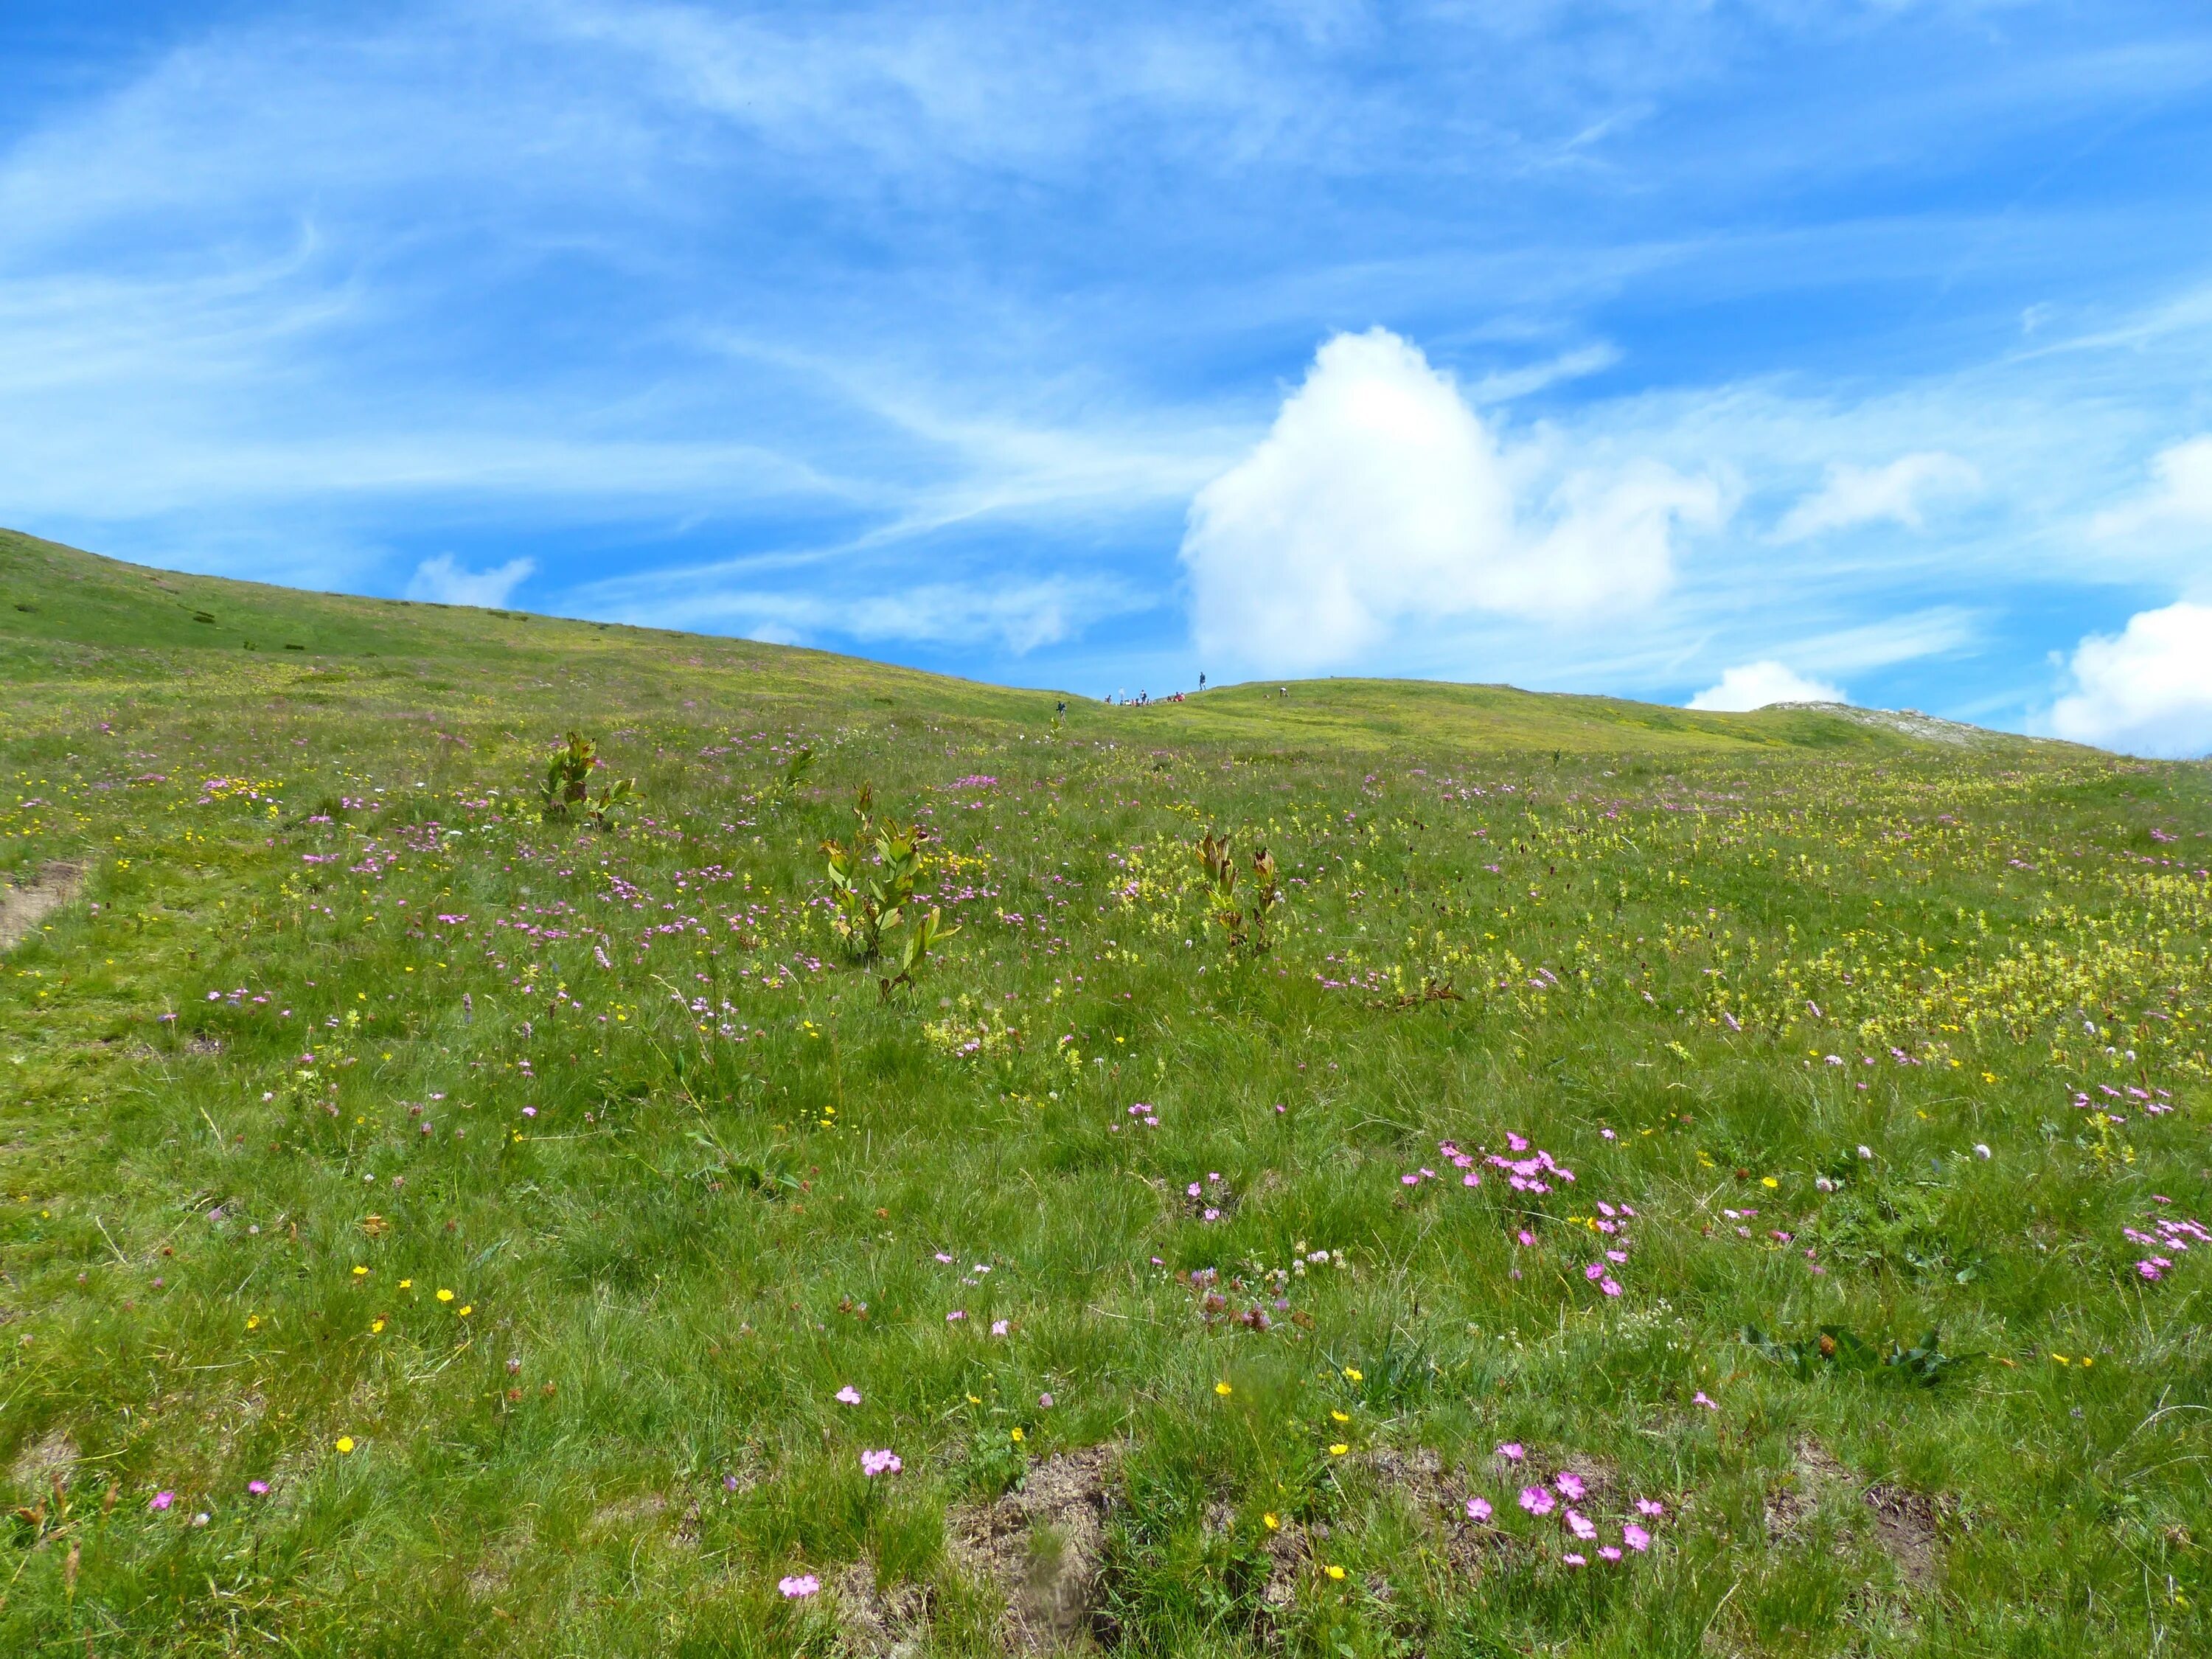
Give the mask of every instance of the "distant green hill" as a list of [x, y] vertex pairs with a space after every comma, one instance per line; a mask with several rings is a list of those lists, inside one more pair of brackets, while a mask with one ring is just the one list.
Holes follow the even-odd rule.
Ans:
[[[966, 715], [1035, 720], [1062, 694], [1000, 688], [823, 652], [672, 631], [547, 617], [514, 611], [336, 595], [137, 567], [11, 531], [0, 531], [0, 669], [15, 683], [99, 672], [139, 679], [226, 653], [255, 653], [267, 672], [328, 695], [338, 664], [388, 675], [432, 671], [459, 686], [488, 690], [520, 675], [555, 670], [599, 681], [609, 696], [672, 696], [678, 682], [780, 697], [857, 699]], [[1576, 753], [1723, 754], [1761, 747], [1838, 749], [1863, 753], [1940, 751], [1963, 740], [2005, 749], [2037, 747], [2028, 740], [1929, 722], [1890, 723], [1810, 708], [1772, 708], [1747, 714], [1701, 713], [1615, 698], [1532, 693], [1504, 686], [1351, 678], [1224, 685], [1185, 702], [1118, 709], [1070, 695], [1073, 719], [1172, 739], [1326, 747], [1444, 744], [1471, 750]]]

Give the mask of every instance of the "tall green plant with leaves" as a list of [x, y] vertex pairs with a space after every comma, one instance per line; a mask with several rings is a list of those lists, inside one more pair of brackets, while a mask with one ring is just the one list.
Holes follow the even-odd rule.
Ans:
[[541, 816], [547, 823], [565, 820], [580, 807], [595, 829], [617, 828], [620, 808], [635, 799], [635, 779], [620, 779], [593, 790], [590, 783], [592, 775], [602, 764], [596, 753], [596, 742], [572, 729], [551, 757], [540, 787]]
[[1223, 928], [1231, 949], [1248, 947], [1258, 952], [1269, 949], [1268, 923], [1283, 895], [1270, 851], [1262, 847], [1251, 859], [1250, 905], [1246, 907], [1237, 895], [1238, 874], [1228, 836], [1216, 837], [1210, 830], [1202, 839], [1197, 853], [1206, 876], [1207, 894], [1215, 922]]
[[[919, 826], [878, 820], [872, 812], [872, 788], [863, 784], [854, 799], [855, 828], [848, 842], [832, 837], [821, 842], [839, 935], [858, 962], [876, 963], [884, 954], [886, 932], [903, 924], [921, 873], [923, 834]], [[896, 972], [878, 978], [884, 1000], [901, 985], [911, 987], [936, 943], [958, 930], [944, 925], [940, 909], [933, 906], [912, 926], [896, 955]]]

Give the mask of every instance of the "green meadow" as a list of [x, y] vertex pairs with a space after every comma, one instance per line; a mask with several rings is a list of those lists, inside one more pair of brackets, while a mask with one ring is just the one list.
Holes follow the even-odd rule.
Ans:
[[[1496, 688], [1336, 680], [1237, 686], [1134, 709], [738, 641], [285, 590], [152, 571], [0, 532], [0, 1648], [9, 1655], [2179, 1655], [2212, 1651], [2212, 1179], [2210, 773], [1917, 720], [1787, 708], [1732, 716]], [[569, 732], [598, 763], [544, 792]]]

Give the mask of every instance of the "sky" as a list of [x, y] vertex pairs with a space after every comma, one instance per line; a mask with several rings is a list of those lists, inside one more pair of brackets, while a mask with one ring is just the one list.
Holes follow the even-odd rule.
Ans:
[[2171, 757], [2212, 752], [2212, 8], [2123, 0], [1437, 0], [1437, 3], [725, 5], [631, 0], [400, 0], [374, 8], [222, 0], [7, 0], [0, 32], [0, 523], [138, 562], [354, 592], [491, 605], [805, 644], [1091, 697], [1321, 673], [1409, 676], [1612, 694], [1710, 708], [1837, 698]]

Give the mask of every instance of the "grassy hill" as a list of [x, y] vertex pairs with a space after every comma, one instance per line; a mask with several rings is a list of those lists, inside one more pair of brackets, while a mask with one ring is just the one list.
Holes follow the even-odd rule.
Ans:
[[[13, 877], [0, 994], [0, 1651], [64, 1654], [1000, 1654], [1079, 1643], [1130, 1654], [2076, 1654], [2204, 1649], [2209, 1162], [2207, 769], [1802, 708], [1725, 716], [1488, 688], [1340, 680], [1237, 687], [1133, 710], [743, 641], [185, 578], [0, 533], [0, 871]], [[572, 728], [635, 799], [546, 815], [538, 784]], [[872, 957], [821, 847], [847, 842], [855, 890], [893, 885], [914, 826], [913, 888]], [[1209, 831], [1229, 837], [1227, 892], [1200, 859]]]

